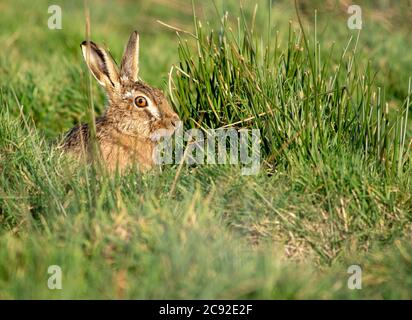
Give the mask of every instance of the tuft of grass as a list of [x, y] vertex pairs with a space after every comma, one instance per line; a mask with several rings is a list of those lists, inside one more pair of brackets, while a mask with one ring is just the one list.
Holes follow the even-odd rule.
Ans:
[[247, 22], [243, 11], [236, 25], [231, 24], [227, 13], [222, 16], [220, 27], [217, 32], [203, 23], [195, 17], [194, 24], [195, 32], [189, 40], [179, 35], [179, 62], [176, 66], [170, 89], [175, 107], [183, 115], [183, 121], [188, 127], [213, 128], [259, 128], [263, 138], [263, 150], [267, 163], [273, 166], [322, 161], [333, 150], [338, 152], [347, 149], [369, 159], [375, 159], [379, 167], [387, 174], [393, 176], [403, 173], [405, 163], [410, 161], [410, 146], [405, 137], [409, 113], [411, 89], [409, 80], [408, 93], [402, 105], [390, 113], [383, 89], [374, 85], [375, 75], [369, 64], [364, 67], [356, 61], [356, 50], [360, 35], [350, 39], [342, 52], [334, 55], [333, 48], [322, 56], [321, 44], [315, 34], [313, 39], [308, 39], [303, 29], [294, 30], [289, 26], [288, 40], [283, 50], [277, 43], [278, 37], [272, 38], [257, 34], [253, 19]]

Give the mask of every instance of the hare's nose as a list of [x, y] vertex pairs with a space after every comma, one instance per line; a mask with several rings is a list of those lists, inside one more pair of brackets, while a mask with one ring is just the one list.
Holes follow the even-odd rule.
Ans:
[[178, 116], [174, 116], [176, 117], [172, 117], [170, 120], [170, 121], [174, 128], [175, 126], [175, 128], [179, 125], [180, 121], [180, 120]]

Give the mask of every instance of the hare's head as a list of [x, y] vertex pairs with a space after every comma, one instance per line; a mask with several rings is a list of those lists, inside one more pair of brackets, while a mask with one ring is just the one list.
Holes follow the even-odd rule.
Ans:
[[150, 139], [154, 140], [163, 135], [171, 135], [174, 131], [179, 121], [179, 117], [173, 110], [162, 92], [158, 89], [149, 86], [140, 80], [138, 76], [139, 66], [139, 35], [135, 30], [131, 35], [125, 49], [121, 64], [119, 69], [110, 54], [102, 47], [92, 42], [84, 41], [81, 45], [83, 56], [90, 70], [99, 83], [103, 86], [107, 93], [109, 101], [109, 105], [105, 115], [110, 122], [122, 133], [146, 139]]

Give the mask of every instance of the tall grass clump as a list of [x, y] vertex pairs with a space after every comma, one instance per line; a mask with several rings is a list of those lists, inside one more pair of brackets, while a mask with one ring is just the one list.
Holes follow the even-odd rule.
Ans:
[[241, 17], [236, 20], [230, 19], [227, 13], [223, 15], [217, 32], [194, 16], [195, 33], [188, 39], [178, 34], [180, 63], [174, 68], [175, 72], [170, 82], [173, 102], [179, 111], [185, 124], [190, 127], [211, 128], [239, 127], [260, 129], [262, 138], [262, 151], [267, 163], [272, 166], [287, 166], [296, 163], [317, 163], [331, 152], [353, 152], [379, 164], [379, 169], [392, 176], [402, 173], [405, 163], [409, 161], [409, 149], [406, 132], [411, 89], [409, 82], [408, 98], [397, 110], [390, 110], [385, 100], [385, 89], [374, 85], [375, 74], [369, 64], [358, 63], [356, 52], [361, 33], [353, 35], [339, 54], [335, 53], [334, 46], [327, 50], [317, 39], [315, 22], [314, 38], [310, 38], [306, 35], [299, 16], [297, 29], [290, 23], [286, 44], [282, 46], [280, 34], [271, 32], [272, 26], [269, 18], [267, 35], [259, 34], [254, 27], [255, 19], [249, 22], [241, 10]]

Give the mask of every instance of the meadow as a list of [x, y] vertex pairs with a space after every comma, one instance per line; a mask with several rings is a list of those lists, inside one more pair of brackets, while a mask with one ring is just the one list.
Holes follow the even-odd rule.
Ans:
[[[234, 0], [207, 2], [183, 0], [51, 1], [0, 0], [0, 226], [0, 299], [412, 299], [412, 193], [411, 132], [412, 55], [408, 51], [412, 44], [410, 1], [360, 1], [363, 23], [361, 31], [347, 28], [349, 1], [298, 1], [297, 12], [293, 1], [238, 1]], [[85, 6], [90, 12], [91, 38], [109, 48], [114, 58], [119, 62], [127, 37], [134, 28], [140, 32], [140, 76], [148, 83], [163, 89], [187, 129], [247, 128], [261, 132], [261, 168], [257, 175], [241, 175], [241, 165], [168, 165], [144, 174], [131, 170], [123, 175], [108, 176], [97, 166], [75, 163], [57, 147], [65, 132], [77, 123], [90, 121], [93, 113], [102, 114], [106, 97], [95, 80], [89, 85], [90, 75], [81, 56], [80, 44], [85, 38]], [[348, 267], [359, 265], [362, 271], [362, 290], [348, 289]], [[62, 29], [48, 29], [49, 5], [59, 5], [62, 10]], [[52, 290], [48, 288], [49, 266], [58, 265], [62, 272], [62, 290]]]

